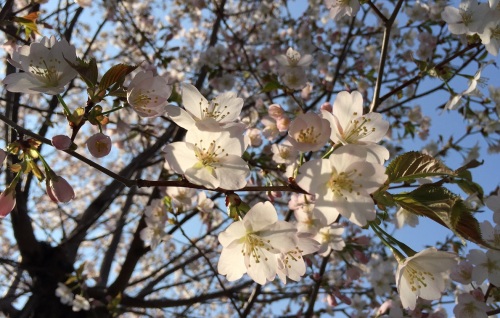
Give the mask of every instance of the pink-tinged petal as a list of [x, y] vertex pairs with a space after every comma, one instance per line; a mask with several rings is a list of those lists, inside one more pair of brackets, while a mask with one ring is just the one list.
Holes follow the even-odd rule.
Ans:
[[174, 142], [163, 147], [162, 151], [169, 165], [173, 171], [179, 174], [184, 174], [186, 170], [194, 166], [198, 161], [195, 155], [195, 148], [192, 144], [185, 142]]
[[264, 202], [260, 202], [253, 206], [247, 213], [244, 217], [243, 221], [247, 230], [253, 232], [257, 232], [262, 230], [277, 222], [278, 218], [276, 210], [272, 204], [268, 201]]
[[0, 219], [6, 217], [14, 208], [16, 204], [15, 192], [10, 190], [7, 194], [6, 192], [8, 191], [5, 191], [0, 194]]
[[204, 96], [200, 93], [196, 87], [190, 84], [184, 83], [182, 86], [182, 103], [186, 111], [196, 120], [202, 119], [206, 116], [203, 112], [204, 109], [207, 109], [208, 105], [208, 102]]
[[289, 62], [288, 64], [288, 58], [284, 55], [279, 55], [275, 57], [276, 60], [280, 65], [284, 66], [288, 66]]
[[312, 194], [322, 192], [330, 178], [332, 171], [331, 166], [328, 161], [328, 159], [318, 159], [309, 161], [302, 165], [299, 169], [299, 173], [296, 179], [297, 184], [303, 189], [308, 192]]
[[359, 117], [363, 115], [363, 99], [362, 95], [358, 91], [354, 91], [350, 93], [346, 91], [341, 91], [343, 92], [339, 92], [334, 102], [333, 107], [332, 113], [338, 120], [341, 127], [345, 129], [353, 118]]
[[220, 275], [225, 275], [228, 281], [234, 281], [240, 279], [247, 271], [244, 261], [243, 253], [241, 253], [241, 249], [232, 249], [224, 248], [221, 253], [219, 260], [217, 269]]
[[238, 221], [233, 223], [225, 230], [218, 235], [218, 239], [223, 247], [228, 247], [235, 248], [237, 244], [241, 245], [242, 243], [241, 239], [248, 233], [244, 225], [243, 221]]
[[342, 140], [343, 129], [338, 120], [331, 112], [322, 110], [324, 111], [320, 112], [322, 113], [322, 117], [327, 120], [330, 124], [331, 129], [330, 136], [330, 140], [335, 143], [340, 143]]

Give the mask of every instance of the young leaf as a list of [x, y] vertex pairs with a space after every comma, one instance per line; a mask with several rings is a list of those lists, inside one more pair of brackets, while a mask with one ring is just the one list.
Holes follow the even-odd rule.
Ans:
[[130, 65], [123, 64], [119, 64], [111, 67], [103, 76], [100, 82], [99, 87], [99, 91], [104, 91], [115, 83], [122, 84], [126, 76], [136, 69], [139, 65], [134, 66]]
[[440, 161], [428, 155], [417, 152], [408, 152], [394, 159], [388, 166], [385, 173], [388, 175], [388, 183], [396, 183], [414, 180], [417, 178], [423, 178], [431, 176], [455, 176], [455, 172], [448, 168]]
[[476, 243], [484, 246], [491, 247], [487, 242], [482, 239], [478, 221], [474, 217], [461, 198], [442, 186], [438, 186], [431, 184], [425, 184], [411, 192], [393, 195], [394, 200], [403, 208], [419, 216], [425, 216], [453, 231], [459, 237]]
[[69, 62], [66, 58], [66, 62], [75, 70], [76, 70], [81, 77], [89, 88], [93, 87], [97, 84], [98, 72], [96, 61], [93, 57], [87, 62], [77, 57], [76, 63]]

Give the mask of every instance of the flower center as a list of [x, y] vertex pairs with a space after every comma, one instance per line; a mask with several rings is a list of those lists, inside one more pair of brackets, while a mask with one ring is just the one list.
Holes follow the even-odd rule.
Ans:
[[221, 146], [216, 146], [215, 140], [210, 141], [209, 148], [203, 147], [203, 140], [200, 140], [200, 143], [195, 143], [195, 154], [201, 165], [205, 167], [210, 167], [215, 169], [214, 164], [218, 163], [222, 155], [229, 156]]
[[493, 39], [500, 40], [500, 25], [498, 25], [494, 28], [492, 28], [490, 29], [491, 33], [491, 38]]
[[[335, 196], [340, 197], [344, 197], [347, 201], [347, 196], [343, 193], [352, 193], [356, 188], [360, 188], [363, 186], [360, 184], [355, 184], [353, 179], [352, 181], [352, 176], [356, 175], [357, 171], [356, 169], [351, 170], [353, 171], [337, 173], [336, 171], [332, 173], [330, 180], [328, 182], [328, 188], [332, 191]], [[360, 192], [356, 192], [357, 195], [360, 195]], [[361, 174], [358, 175], [361, 176]]]
[[472, 22], [472, 13], [462, 10], [460, 10], [460, 14], [462, 18], [462, 20], [464, 25], [467, 26]]
[[212, 118], [216, 120], [217, 121], [221, 121], [227, 116], [231, 113], [228, 109], [227, 105], [223, 106], [218, 103], [220, 102], [217, 102], [217, 98], [214, 98], [207, 106], [203, 108], [202, 105], [202, 101], [200, 101], [200, 105], [202, 117], [205, 118]]
[[241, 251], [242, 255], [246, 257], [246, 256], [254, 258], [255, 263], [260, 263], [264, 255], [264, 261], [267, 261], [269, 259], [263, 253], [262, 249], [269, 251], [274, 250], [270, 244], [270, 240], [264, 240], [256, 234], [250, 232], [244, 237], [244, 241], [243, 247]]
[[46, 84], [47, 87], [53, 87], [59, 85], [59, 81], [60, 75], [59, 77], [57, 66], [60, 66], [61, 61], [53, 58], [49, 59], [47, 63], [41, 56], [38, 61], [30, 60], [29, 71], [30, 69], [31, 74], [35, 76], [38, 80]]
[[305, 129], [301, 129], [298, 133], [295, 134], [295, 138], [298, 142], [310, 144], [316, 144], [318, 139], [320, 135], [320, 133], [315, 133], [315, 128], [316, 127], [312, 126]]
[[423, 287], [427, 287], [427, 279], [435, 280], [434, 275], [427, 271], [421, 270], [420, 267], [413, 263], [409, 262], [405, 269], [404, 275], [408, 282], [413, 292], [414, 292]]
[[[366, 126], [367, 123], [371, 122], [371, 118], [366, 118], [363, 116], [359, 118], [352, 119], [344, 130], [342, 136], [345, 142], [349, 144], [354, 143], [376, 131], [376, 128], [372, 127], [370, 130]], [[353, 116], [357, 116], [357, 112], [353, 112]]]

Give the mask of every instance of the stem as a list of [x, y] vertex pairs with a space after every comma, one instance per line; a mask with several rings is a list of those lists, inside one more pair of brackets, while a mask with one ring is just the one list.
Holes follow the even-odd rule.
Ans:
[[389, 46], [390, 34], [392, 26], [396, 18], [403, 3], [403, 0], [399, 0], [390, 18], [384, 22], [385, 26], [383, 38], [382, 49], [379, 63], [379, 67], [377, 79], [374, 91], [374, 95], [370, 107], [370, 112], [373, 112], [380, 103], [380, 93], [384, 74], [384, 70], [386, 62]]
[[62, 96], [58, 94], [57, 97], [62, 106], [67, 117], [71, 120], [71, 112], [68, 107], [64, 100], [63, 100]]

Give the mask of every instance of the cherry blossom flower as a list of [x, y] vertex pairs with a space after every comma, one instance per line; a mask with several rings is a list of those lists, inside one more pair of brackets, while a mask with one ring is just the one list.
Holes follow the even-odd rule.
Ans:
[[278, 144], [274, 143], [271, 146], [271, 150], [273, 154], [272, 158], [276, 163], [281, 164], [286, 164], [288, 165], [294, 163], [297, 159], [299, 155], [299, 151], [293, 147], [291, 142], [289, 138], [286, 138], [283, 142]]
[[307, 82], [306, 69], [312, 62], [312, 56], [308, 54], [303, 56], [297, 51], [290, 47], [287, 51], [285, 55], [280, 55], [275, 58], [280, 65], [279, 73], [284, 84], [288, 87], [292, 89], [301, 89], [305, 86]]
[[307, 67], [312, 63], [313, 59], [311, 55], [307, 54], [303, 56], [297, 51], [290, 47], [289, 47], [285, 55], [279, 55], [275, 57], [277, 61], [282, 67], [283, 72], [285, 72], [292, 68], [303, 67]]
[[313, 238], [321, 244], [319, 249], [318, 254], [324, 257], [328, 256], [332, 250], [341, 251], [345, 247], [345, 243], [342, 237], [344, 231], [344, 227], [338, 224], [334, 224], [320, 229], [318, 234]]
[[96, 133], [87, 140], [86, 144], [88, 149], [92, 156], [96, 158], [100, 158], [106, 156], [110, 153], [112, 145], [110, 137], [102, 133]]
[[469, 32], [482, 33], [484, 26], [485, 17], [489, 16], [489, 5], [485, 3], [479, 3], [475, 0], [463, 0], [457, 8], [450, 6], [445, 7], [441, 15], [443, 20], [448, 24], [449, 31], [454, 34], [465, 34]]
[[288, 134], [291, 138], [289, 140], [293, 147], [299, 151], [304, 152], [313, 151], [317, 151], [324, 147], [324, 146], [330, 137], [331, 130], [329, 122], [318, 115], [313, 113], [306, 113], [304, 114], [299, 114], [291, 123], [289, 127]]
[[43, 37], [40, 42], [33, 43], [29, 46], [23, 46], [19, 48], [13, 53], [12, 58], [9, 62], [14, 66], [24, 71], [7, 75], [3, 81], [8, 91], [26, 93], [30, 94], [43, 93], [54, 95], [62, 93], [65, 89], [65, 87], [78, 73], [65, 61], [76, 62], [76, 49], [65, 40], [56, 41], [55, 37], [48, 38]]
[[481, 40], [482, 44], [484, 44], [487, 51], [492, 55], [497, 56], [499, 52], [500, 46], [500, 21], [498, 16], [497, 16], [486, 24], [483, 32], [478, 34]]
[[312, 194], [316, 194], [315, 209], [319, 210], [325, 217], [329, 225], [337, 219], [339, 213], [357, 225], [363, 226], [375, 218], [376, 214], [370, 194], [379, 188], [386, 181], [385, 169], [382, 165], [366, 162], [364, 157], [352, 152], [350, 148], [346, 151], [345, 147], [341, 147], [331, 154], [330, 159], [318, 159], [307, 162], [300, 167], [296, 181], [301, 188]]
[[436, 248], [432, 247], [424, 250], [412, 256], [405, 259], [398, 259], [399, 263], [396, 274], [396, 282], [401, 301], [404, 308], [414, 309], [418, 297], [428, 300], [435, 300], [441, 298], [441, 294], [445, 288], [445, 283], [444, 278], [457, 262], [457, 255], [449, 252], [439, 251]]
[[297, 247], [285, 253], [276, 254], [277, 260], [277, 274], [281, 281], [286, 284], [288, 278], [294, 281], [299, 281], [306, 271], [306, 265], [303, 256], [314, 253], [314, 252], [318, 251], [319, 243], [307, 235], [302, 235], [298, 232], [297, 237]]
[[280, 253], [287, 253], [293, 250], [297, 247], [296, 229], [294, 225], [284, 221], [279, 221], [276, 210], [270, 202], [269, 201], [258, 203], [250, 209], [243, 219], [232, 224], [223, 232], [219, 234], [218, 238], [223, 247], [218, 264], [218, 271], [221, 275], [225, 275], [229, 281], [234, 281], [242, 277], [246, 273], [256, 282], [263, 285], [268, 281], [273, 281], [277, 273], [278, 263], [276, 255]]
[[150, 246], [153, 251], [161, 242], [169, 239], [170, 237], [165, 231], [165, 227], [167, 219], [167, 211], [166, 207], [160, 199], [155, 199], [147, 206], [144, 213], [145, 217], [146, 227], [140, 231], [140, 238], [144, 241], [146, 246]]
[[358, 0], [325, 0], [325, 5], [330, 11], [330, 17], [333, 19], [338, 20], [346, 15], [347, 15], [352, 17], [356, 15], [360, 8], [360, 4]]
[[456, 318], [487, 318], [488, 316], [487, 311], [491, 309], [482, 301], [475, 299], [471, 294], [467, 293], [462, 293], [457, 296], [457, 304], [453, 310]]
[[241, 157], [246, 147], [243, 136], [239, 135], [233, 135], [229, 132], [225, 131], [219, 132], [199, 131], [193, 128], [186, 134], [186, 142], [175, 142], [165, 146], [163, 150], [166, 159], [171, 169], [177, 173], [182, 174], [191, 182], [195, 184], [202, 185], [210, 189], [221, 188], [229, 190], [240, 189], [246, 185], [246, 179], [250, 172], [247, 164]]
[[5, 191], [0, 194], [0, 219], [6, 217], [14, 208], [16, 204], [15, 191], [8, 188]]
[[222, 128], [237, 127], [243, 132], [245, 125], [236, 121], [240, 115], [244, 102], [242, 98], [238, 98], [235, 92], [226, 92], [217, 96], [209, 102], [198, 90], [195, 86], [186, 83], [182, 85], [182, 100], [185, 110], [177, 106], [167, 105], [167, 109], [168, 115], [176, 124], [189, 131], [194, 126], [200, 130], [213, 131], [218, 131]]
[[326, 111], [322, 111], [323, 117], [329, 121], [332, 127], [330, 138], [335, 144], [340, 143], [344, 145], [351, 144], [361, 145], [363, 147], [358, 150], [365, 149], [365, 156], [368, 161], [382, 163], [389, 158], [389, 153], [386, 148], [377, 144], [387, 133], [389, 127], [389, 123], [383, 119], [381, 114], [373, 112], [363, 115], [363, 97], [357, 90], [350, 93], [346, 91], [341, 91], [337, 96], [334, 102], [332, 113]]
[[68, 287], [64, 284], [60, 282], [58, 282], [58, 287], [55, 292], [55, 295], [59, 298], [61, 303], [67, 305], [72, 305], [74, 297], [74, 295], [69, 287]]
[[474, 265], [475, 265], [472, 271], [472, 280], [479, 284], [483, 283], [484, 280], [488, 279], [493, 285], [500, 286], [500, 252], [493, 250], [488, 250], [486, 253], [481, 250], [473, 249], [468, 252], [467, 259]]
[[76, 294], [74, 299], [73, 302], [72, 309], [74, 312], [78, 312], [82, 310], [85, 311], [91, 310], [90, 309], [90, 304], [88, 300], [84, 297], [78, 294]]
[[48, 194], [52, 201], [56, 202], [67, 203], [75, 198], [75, 194], [73, 189], [71, 185], [67, 181], [67, 180], [60, 176], [54, 175], [48, 177], [47, 182], [46, 189]]
[[472, 264], [468, 261], [466, 260], [462, 260], [457, 264], [451, 272], [450, 274], [450, 278], [455, 281], [465, 285], [470, 284], [472, 281], [472, 272], [473, 268]]
[[172, 90], [172, 86], [168, 84], [166, 79], [161, 76], [155, 76], [152, 71], [142, 71], [137, 73], [130, 83], [127, 89], [127, 101], [138, 114], [140, 117], [156, 117], [161, 115], [167, 111], [168, 98], [170, 97]]

